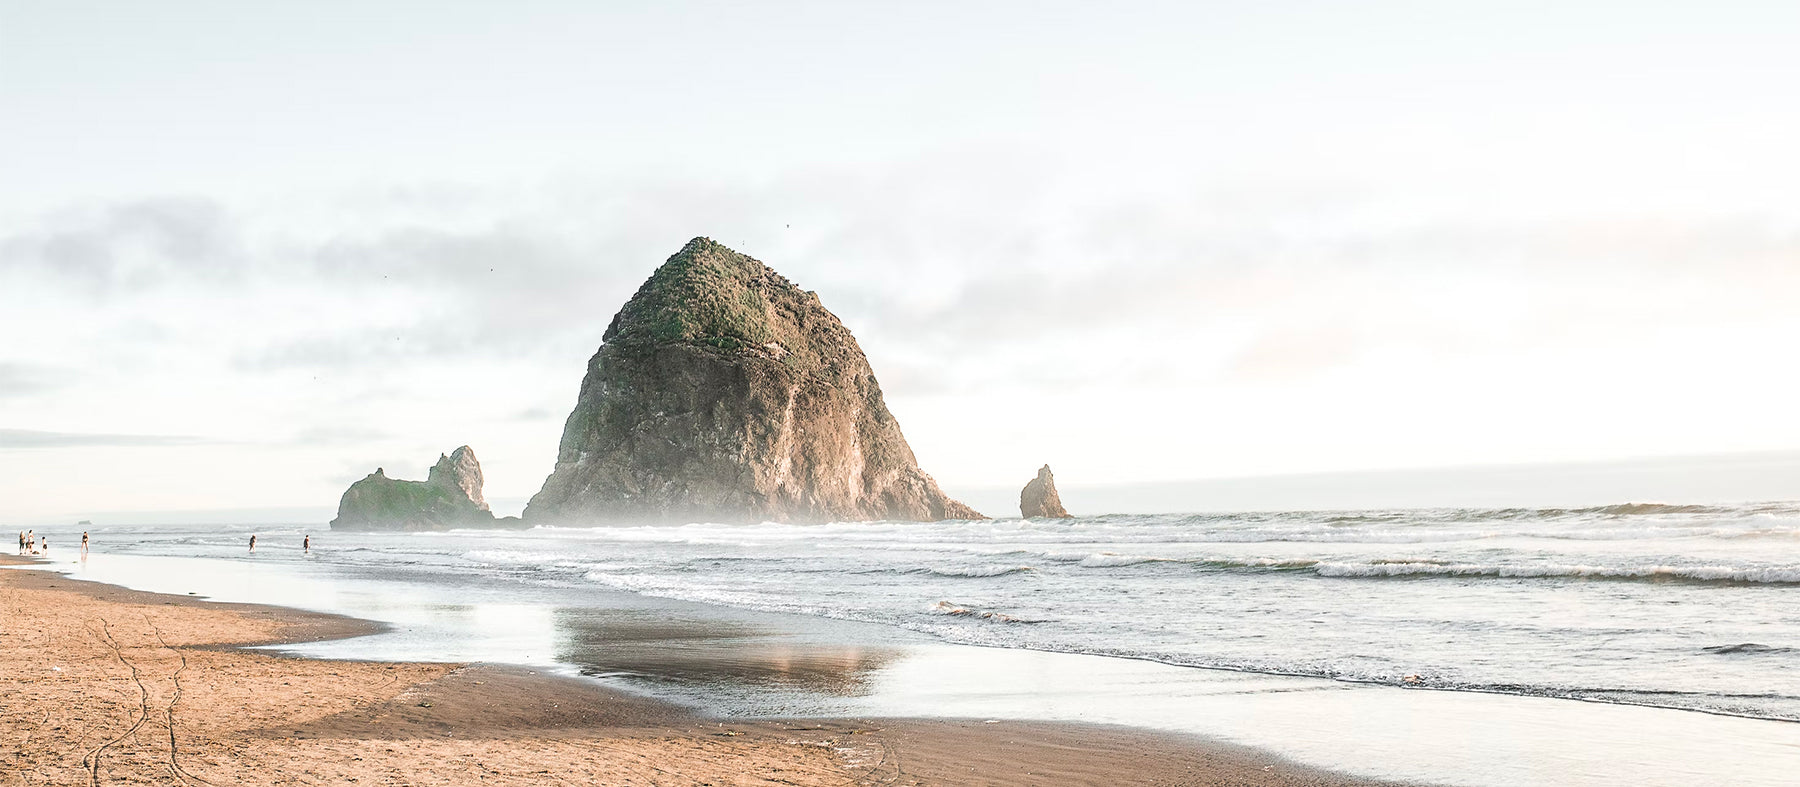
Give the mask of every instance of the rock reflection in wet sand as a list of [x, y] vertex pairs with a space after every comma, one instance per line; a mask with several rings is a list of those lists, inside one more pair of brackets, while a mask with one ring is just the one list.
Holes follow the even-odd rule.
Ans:
[[897, 649], [816, 640], [735, 621], [681, 619], [667, 615], [667, 610], [636, 609], [561, 608], [556, 614], [557, 660], [577, 666], [583, 675], [675, 689], [683, 693], [716, 689], [770, 688], [840, 697], [868, 695], [871, 675], [902, 655]]

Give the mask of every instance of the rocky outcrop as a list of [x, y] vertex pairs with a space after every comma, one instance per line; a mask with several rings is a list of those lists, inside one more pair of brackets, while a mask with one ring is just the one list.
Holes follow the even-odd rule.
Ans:
[[1046, 465], [1039, 469], [1035, 478], [1026, 484], [1020, 494], [1020, 509], [1022, 518], [1069, 518], [1073, 517], [1064, 509], [1054, 482], [1054, 478], [1050, 467]]
[[472, 449], [468, 446], [461, 446], [448, 455], [440, 454], [440, 459], [428, 472], [426, 485], [443, 489], [452, 493], [459, 500], [465, 499], [480, 511], [490, 511], [483, 497], [484, 475]]
[[525, 510], [525, 521], [585, 523], [788, 522], [973, 519], [982, 515], [948, 496], [919, 468], [866, 359], [849, 330], [818, 300], [758, 261], [705, 238], [696, 238], [664, 263], [614, 317], [588, 367], [576, 405], [566, 422], [555, 469]]
[[482, 496], [483, 480], [481, 468], [471, 448], [464, 445], [448, 455], [442, 455], [423, 482], [387, 478], [381, 468], [350, 486], [341, 498], [338, 515], [329, 525], [335, 530], [383, 530], [406, 531], [437, 530], [466, 527], [508, 526], [518, 521], [513, 518], [496, 520]]

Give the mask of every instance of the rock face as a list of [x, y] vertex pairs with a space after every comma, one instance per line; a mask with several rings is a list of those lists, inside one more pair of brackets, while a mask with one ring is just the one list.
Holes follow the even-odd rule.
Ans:
[[791, 522], [975, 519], [983, 516], [947, 495], [918, 466], [866, 359], [848, 329], [810, 292], [804, 291], [758, 261], [705, 238], [696, 238], [664, 263], [614, 317], [588, 367], [576, 405], [566, 423], [555, 469], [525, 510], [525, 521], [582, 523]]
[[341, 498], [338, 516], [329, 525], [335, 530], [388, 530], [413, 531], [503, 525], [509, 520], [496, 520], [482, 496], [483, 478], [480, 466], [471, 448], [463, 446], [448, 455], [441, 455], [424, 482], [389, 479], [381, 468], [350, 486]]
[[1073, 517], [1064, 509], [1054, 483], [1053, 475], [1050, 467], [1046, 465], [1039, 469], [1035, 478], [1026, 484], [1020, 495], [1020, 509], [1022, 518], [1069, 518]]

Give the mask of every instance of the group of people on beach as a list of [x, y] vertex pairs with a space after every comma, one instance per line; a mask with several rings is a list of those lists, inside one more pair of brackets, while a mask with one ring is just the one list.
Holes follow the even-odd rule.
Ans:
[[[34, 530], [19, 531], [19, 554], [26, 555], [47, 554], [48, 546], [47, 537], [37, 536]], [[89, 547], [89, 532], [83, 531], [81, 538], [81, 552], [85, 554]], [[303, 537], [303, 552], [310, 554], [310, 533]], [[251, 535], [249, 539], [249, 551], [254, 552], [257, 544], [257, 535]]]
[[[24, 555], [47, 554], [48, 548], [47, 536], [39, 536], [35, 534], [35, 530], [28, 530], [19, 532], [19, 554]], [[87, 552], [89, 544], [89, 535], [85, 530], [81, 537], [81, 549], [83, 553]]]

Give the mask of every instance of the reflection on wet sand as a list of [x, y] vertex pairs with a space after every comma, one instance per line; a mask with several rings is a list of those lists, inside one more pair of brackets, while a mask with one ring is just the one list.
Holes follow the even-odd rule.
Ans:
[[871, 690], [871, 676], [901, 655], [898, 649], [805, 640], [790, 633], [762, 629], [749, 624], [716, 620], [688, 620], [668, 616], [667, 610], [616, 610], [589, 608], [561, 608], [556, 612], [557, 660], [577, 667], [583, 675], [674, 689], [682, 693], [758, 687], [843, 697], [866, 696]]

